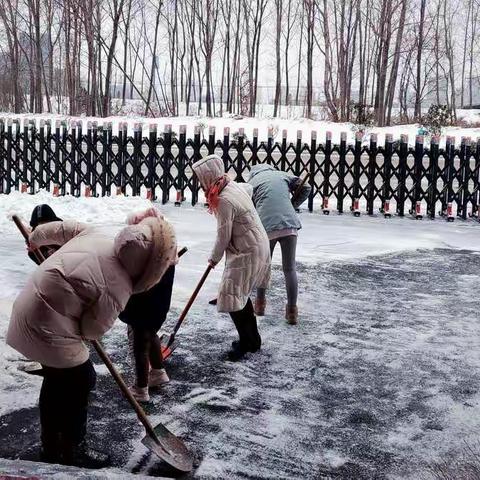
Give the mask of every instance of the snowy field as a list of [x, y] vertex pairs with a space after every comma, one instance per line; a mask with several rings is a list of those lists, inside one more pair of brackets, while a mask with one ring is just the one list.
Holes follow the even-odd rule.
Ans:
[[[261, 352], [236, 365], [221, 360], [235, 334], [230, 320], [207, 305], [215, 293], [221, 273], [219, 267], [209, 279], [177, 338], [178, 348], [167, 366], [173, 382], [156, 393], [147, 409], [153, 423], [162, 422], [183, 439], [195, 455], [195, 471], [185, 478], [212, 479], [398, 479], [432, 478], [429, 466], [444, 459], [460, 459], [467, 445], [476, 448], [480, 423], [480, 345], [478, 329], [478, 293], [480, 289], [480, 225], [474, 222], [415, 221], [409, 218], [326, 216], [302, 212], [303, 229], [299, 240], [300, 324], [292, 328], [283, 321], [284, 291], [279, 253], [275, 257], [267, 314], [259, 323], [264, 344]], [[53, 198], [44, 192], [32, 197], [19, 193], [0, 197], [0, 224], [3, 234], [0, 243], [0, 418], [0, 457], [36, 459], [39, 430], [36, 407], [40, 381], [18, 370], [25, 363], [3, 342], [12, 302], [35, 265], [26, 257], [24, 244], [8, 216], [16, 212], [27, 218], [35, 204], [48, 201], [60, 217], [110, 225], [113, 231], [121, 227], [127, 212], [150, 205], [146, 200], [131, 198]], [[144, 431], [99, 360], [94, 357], [99, 377], [90, 418], [91, 443], [112, 453], [115, 466], [134, 473], [171, 476], [173, 471], [155, 461], [140, 443]], [[165, 329], [170, 329], [204, 270], [214, 237], [215, 221], [203, 208], [159, 206], [176, 227], [179, 243], [190, 249], [178, 264], [172, 310]], [[119, 321], [103, 340], [114, 360], [131, 381], [124, 325]]]

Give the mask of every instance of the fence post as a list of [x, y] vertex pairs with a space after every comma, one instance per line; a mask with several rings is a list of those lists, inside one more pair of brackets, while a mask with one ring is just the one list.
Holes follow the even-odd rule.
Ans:
[[230, 135], [230, 128], [228, 127], [224, 127], [223, 136], [223, 151], [222, 160], [223, 158], [225, 172], [228, 172], [230, 168], [229, 161], [228, 162], [229, 157]]
[[[38, 152], [39, 174], [38, 173], [39, 181], [39, 189], [44, 189], [47, 184], [45, 176], [45, 120], [41, 118], [39, 122], [38, 141], [39, 148]], [[36, 143], [36, 139], [34, 134], [33, 141], [33, 145], [35, 149]], [[48, 186], [46, 190], [49, 190]]]
[[381, 212], [386, 216], [390, 216], [390, 212], [389, 210], [392, 193], [391, 185], [392, 167], [393, 143], [393, 138], [392, 134], [386, 134], [385, 137], [384, 155], [383, 174], [383, 183], [381, 203]]
[[[28, 186], [28, 148], [29, 134], [28, 136], [29, 130], [29, 119], [25, 119], [23, 127], [23, 136], [21, 133], [20, 137], [22, 140], [22, 167], [21, 190], [22, 193], [26, 193]], [[17, 145], [19, 145], [19, 142], [17, 138]]]
[[351, 212], [357, 217], [361, 215], [360, 208], [360, 184], [361, 170], [362, 144], [363, 136], [362, 132], [357, 131], [355, 135], [354, 157], [353, 166], [353, 187], [352, 204], [350, 208]]
[[470, 160], [471, 154], [471, 137], [467, 137], [461, 140], [463, 144], [462, 146], [463, 154], [461, 158], [462, 163], [461, 166], [461, 184], [460, 188], [461, 196], [461, 215], [462, 219], [466, 220], [467, 216], [468, 207], [468, 203], [470, 199], [469, 184], [471, 176]]
[[148, 180], [147, 182], [148, 186], [147, 191], [147, 199], [154, 201], [156, 200], [155, 169], [156, 171], [157, 145], [157, 140], [158, 136], [157, 131], [157, 124], [151, 123], [149, 126], [149, 145], [147, 167], [147, 176]]
[[216, 131], [214, 126], [210, 126], [209, 129], [208, 149], [208, 153], [209, 155], [213, 155], [215, 152], [215, 131]]
[[446, 174], [447, 178], [446, 191], [446, 200], [442, 206], [442, 214], [444, 215], [447, 209], [448, 204], [453, 202], [454, 193], [453, 190], [453, 183], [455, 175], [454, 169], [455, 149], [455, 137], [447, 137], [446, 148], [447, 152], [447, 165]]
[[53, 155], [51, 154], [52, 136], [52, 123], [50, 119], [47, 119], [45, 123], [46, 127], [45, 140], [45, 145], [47, 149], [46, 155], [46, 159], [45, 163], [48, 169], [48, 172], [46, 176], [46, 188], [49, 193], [53, 185], [54, 177], [54, 172], [52, 168]]
[[478, 137], [475, 143], [475, 168], [473, 178], [474, 188], [472, 198], [472, 216], [478, 215], [480, 219], [479, 213], [480, 215], [479, 208], [479, 186], [480, 164], [480, 137]]
[[403, 217], [405, 213], [406, 184], [406, 173], [408, 153], [408, 135], [404, 135], [402, 134], [400, 139], [399, 162], [399, 176], [398, 193], [398, 197], [397, 212], [399, 216]]
[[170, 172], [170, 168], [172, 161], [172, 155], [171, 151], [172, 141], [172, 125], [166, 124], [164, 130], [164, 157], [162, 177], [162, 204], [166, 204], [169, 200], [169, 194], [170, 182], [169, 178]]
[[415, 141], [414, 164], [413, 180], [414, 184], [413, 193], [413, 197], [411, 203], [411, 213], [419, 217], [418, 207], [417, 206], [420, 201], [421, 203], [421, 193], [422, 169], [424, 150], [424, 137], [421, 135], [417, 135]]
[[[128, 156], [128, 122], [122, 122], [119, 127], [119, 148], [121, 149], [120, 166], [120, 177], [119, 179], [120, 185], [116, 187], [120, 188], [120, 192], [124, 195], [126, 194], [127, 177], [126, 166], [126, 159]], [[117, 189], [117, 195], [118, 193], [118, 188]]]
[[5, 152], [6, 152], [4, 143], [5, 137], [5, 125], [3, 117], [0, 121], [0, 194], [6, 193], [6, 187], [9, 181], [10, 173], [7, 169]]
[[238, 140], [238, 146], [236, 164], [236, 177], [235, 182], [242, 182], [243, 178], [242, 174], [243, 168], [245, 162], [244, 157], [244, 129], [239, 127]]
[[[82, 194], [82, 167], [83, 145], [83, 123], [80, 119], [77, 123], [78, 127], [77, 134], [76, 146], [77, 158], [77, 195], [79, 198]], [[85, 195], [91, 195], [89, 190], [87, 194], [87, 185], [85, 185]]]
[[7, 178], [6, 193], [10, 194], [12, 189], [12, 185], [14, 185], [14, 180], [13, 178], [14, 172], [12, 169], [12, 161], [13, 157], [12, 144], [13, 135], [12, 124], [11, 118], [7, 119], [6, 154], [6, 168], [8, 176]]
[[295, 176], [300, 177], [302, 172], [301, 165], [302, 140], [302, 130], [297, 130], [297, 137], [295, 149], [294, 173]]
[[331, 155], [332, 145], [331, 141], [332, 137], [332, 132], [328, 131], [326, 133], [326, 137], [324, 153], [324, 178], [322, 194], [322, 209], [324, 214], [329, 214], [329, 209], [328, 205], [330, 193], [330, 182], [331, 160]]
[[367, 174], [368, 181], [367, 194], [367, 211], [368, 215], [373, 215], [374, 208], [375, 192], [375, 187], [377, 147], [377, 135], [372, 133], [370, 137], [369, 158]]
[[439, 163], [439, 136], [432, 136], [430, 146], [430, 179], [429, 184], [428, 207], [428, 214], [432, 220], [434, 219], [436, 214], [435, 209], [436, 209], [437, 193], [438, 174], [439, 168], [438, 161]]
[[313, 130], [311, 132], [310, 154], [309, 165], [309, 182], [311, 187], [311, 191], [308, 200], [308, 208], [309, 212], [313, 212], [313, 204], [316, 191], [314, 191], [316, 185], [315, 182], [315, 178], [317, 170], [317, 160], [316, 156], [317, 152], [317, 132]]
[[180, 207], [185, 198], [185, 166], [187, 161], [186, 150], [186, 137], [187, 125], [180, 125], [180, 131], [178, 147], [179, 148], [178, 165], [178, 182], [177, 187], [178, 187], [175, 205]]
[[140, 159], [142, 136], [142, 123], [135, 123], [134, 126], [133, 158], [133, 162], [132, 195], [135, 196], [140, 195]]
[[112, 156], [111, 152], [113, 132], [112, 131], [112, 122], [106, 122], [105, 126], [107, 143], [106, 144], [106, 162], [107, 174], [105, 179], [106, 185], [106, 195], [109, 196], [111, 195], [111, 188], [113, 180], [112, 179]]
[[[200, 150], [201, 146], [200, 132], [200, 128], [197, 124], [194, 128], [194, 146], [193, 163], [201, 159], [201, 154]], [[198, 203], [198, 199], [199, 187], [198, 177], [193, 173], [193, 177], [192, 206], [194, 206]]]
[[269, 166], [271, 164], [273, 160], [272, 156], [273, 146], [273, 128], [269, 127], [268, 130], [268, 136], [266, 150], [266, 162]]
[[344, 208], [345, 182], [346, 161], [347, 143], [347, 132], [341, 132], [341, 136], [339, 150], [339, 173], [338, 178], [337, 205], [337, 209], [339, 214], [343, 214]]
[[282, 132], [281, 154], [280, 163], [280, 168], [282, 171], [286, 171], [287, 151], [287, 135], [288, 133], [286, 129], [283, 129]]
[[87, 152], [86, 156], [87, 172], [87, 184], [89, 191], [91, 195], [96, 196], [96, 185], [94, 171], [94, 163], [93, 154], [96, 136], [96, 123], [88, 120], [87, 125]]
[[258, 150], [258, 128], [254, 128], [253, 131], [253, 136], [252, 143], [251, 148], [252, 146], [252, 152], [251, 165], [254, 166], [258, 163], [259, 163]]

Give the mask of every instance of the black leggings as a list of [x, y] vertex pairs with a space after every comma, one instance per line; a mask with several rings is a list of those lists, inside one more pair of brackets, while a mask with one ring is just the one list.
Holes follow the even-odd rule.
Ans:
[[236, 327], [239, 336], [240, 346], [243, 350], [253, 352], [258, 350], [261, 345], [261, 338], [258, 330], [256, 317], [251, 299], [249, 298], [246, 305], [242, 310], [229, 313]]
[[160, 369], [164, 368], [163, 359], [161, 355], [161, 343], [156, 330], [152, 329], [146, 329], [138, 327], [132, 327], [133, 333], [133, 348], [135, 360], [136, 380], [136, 386], [143, 388], [148, 386], [150, 364], [153, 369]]
[[84, 363], [75, 367], [62, 369], [43, 366], [44, 377], [39, 400], [42, 444], [46, 446], [59, 445], [77, 445], [83, 441], [86, 434], [88, 401], [89, 395], [96, 383], [96, 374], [92, 362], [88, 360]]

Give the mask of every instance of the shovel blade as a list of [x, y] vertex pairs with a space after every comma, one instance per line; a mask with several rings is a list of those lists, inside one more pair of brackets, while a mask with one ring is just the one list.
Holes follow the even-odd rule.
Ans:
[[160, 338], [161, 346], [161, 353], [163, 360], [165, 360], [169, 358], [172, 354], [176, 347], [173, 343], [169, 347], [168, 345], [170, 338], [170, 336], [165, 337], [163, 334]]
[[152, 437], [147, 434], [143, 439], [142, 442], [148, 449], [162, 460], [181, 472], [190, 472], [193, 468], [193, 456], [182, 441], [166, 428], [163, 424], [159, 424], [154, 429], [156, 435], [159, 441], [159, 444]]

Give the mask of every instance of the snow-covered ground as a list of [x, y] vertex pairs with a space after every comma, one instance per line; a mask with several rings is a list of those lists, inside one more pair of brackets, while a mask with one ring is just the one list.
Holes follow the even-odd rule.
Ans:
[[[449, 455], [456, 456], [465, 443], [475, 443], [480, 425], [480, 342], [478, 334], [478, 293], [480, 286], [480, 226], [474, 221], [449, 223], [378, 217], [326, 216], [302, 212], [303, 229], [299, 241], [300, 325], [289, 328], [283, 319], [284, 290], [279, 251], [275, 256], [268, 312], [259, 322], [264, 344], [262, 352], [237, 365], [220, 360], [234, 335], [229, 318], [216, 312], [207, 303], [215, 294], [222, 268], [217, 268], [208, 280], [177, 338], [178, 348], [168, 364], [172, 382], [156, 395], [148, 411], [154, 423], [161, 421], [184, 439], [196, 456], [196, 469], [191, 478], [211, 479], [242, 478], [343, 478], [424, 478], [427, 464]], [[38, 437], [36, 405], [40, 380], [19, 371], [20, 357], [3, 343], [13, 299], [35, 266], [25, 255], [24, 244], [8, 216], [15, 212], [27, 219], [34, 204], [49, 202], [60, 216], [119, 228], [128, 212], [150, 205], [146, 200], [131, 197], [91, 198], [52, 197], [45, 192], [32, 196], [18, 193], [0, 197], [0, 257], [0, 439], [0, 457], [32, 459], [29, 447]], [[117, 466], [136, 473], [169, 475], [169, 471], [154, 461], [139, 442], [143, 431], [102, 366], [98, 365], [99, 380], [92, 408], [91, 427], [92, 442], [112, 452]], [[172, 312], [165, 328], [170, 329], [204, 270], [215, 233], [215, 220], [202, 208], [159, 206], [176, 227], [179, 243], [190, 248], [177, 267]], [[115, 361], [131, 379], [124, 327], [119, 321], [103, 340]]]
[[[227, 115], [223, 117], [210, 118], [203, 116], [185, 116], [152, 118], [135, 115], [115, 116], [104, 118], [84, 117], [70, 117], [62, 115], [46, 114], [15, 114], [0, 112], [0, 118], [7, 119], [18, 119], [21, 127], [30, 120], [34, 120], [38, 125], [41, 120], [48, 119], [52, 121], [59, 120], [66, 121], [69, 126], [73, 122], [81, 122], [85, 130], [89, 121], [96, 121], [99, 125], [110, 122], [115, 135], [120, 124], [127, 124], [129, 133], [132, 134], [136, 124], [141, 124], [144, 133], [148, 134], [150, 126], [155, 126], [161, 133], [168, 124], [178, 134], [182, 125], [186, 126], [187, 136], [193, 138], [195, 127], [199, 127], [202, 136], [207, 139], [210, 127], [215, 127], [217, 138], [223, 138], [223, 129], [228, 126], [231, 135], [238, 133], [241, 128], [248, 139], [252, 139], [254, 129], [258, 129], [259, 140], [268, 140], [268, 130], [272, 129], [275, 141], [282, 141], [282, 132], [286, 130], [287, 140], [293, 142], [297, 140], [298, 131], [302, 134], [303, 141], [310, 142], [312, 132], [315, 131], [319, 142], [325, 140], [327, 132], [331, 132], [333, 142], [338, 144], [342, 132], [346, 132], [348, 142], [353, 144], [358, 127], [351, 123], [336, 123], [324, 120], [311, 120], [301, 117], [279, 118], [256, 118]], [[470, 137], [474, 140], [480, 136], [480, 110], [459, 110], [456, 115], [472, 127], [446, 127], [442, 130], [441, 145], [443, 145], [447, 136], [455, 137], [457, 143], [461, 141], [461, 137]], [[384, 143], [386, 134], [392, 134], [395, 141], [399, 140], [402, 133], [408, 135], [410, 144], [414, 144], [415, 138], [419, 131], [419, 124], [408, 124], [389, 127], [375, 127], [369, 128], [364, 132], [363, 141], [368, 142], [372, 133], [378, 134], [379, 145]]]

